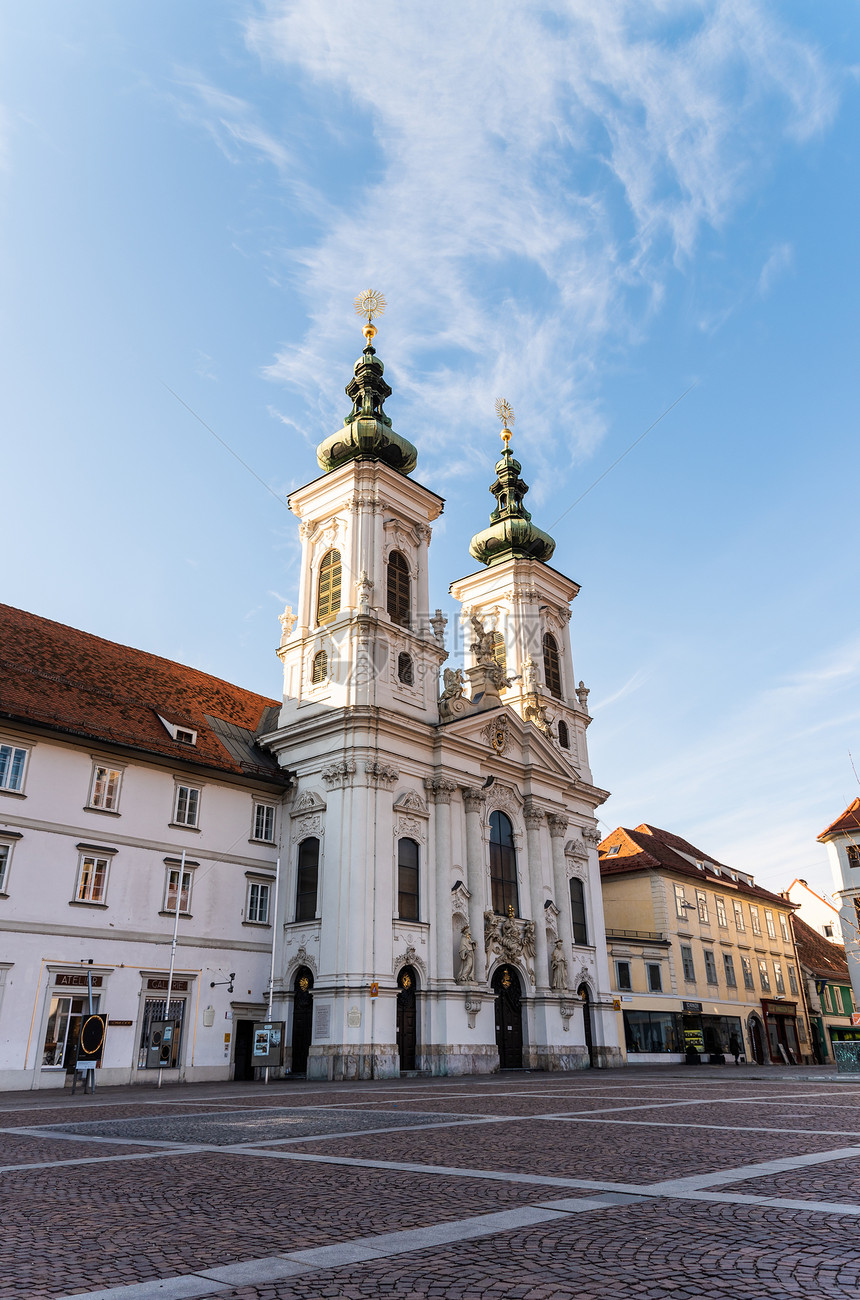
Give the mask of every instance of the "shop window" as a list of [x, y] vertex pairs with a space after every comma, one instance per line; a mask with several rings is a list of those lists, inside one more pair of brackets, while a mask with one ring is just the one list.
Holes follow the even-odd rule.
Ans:
[[333, 549], [325, 554], [320, 564], [318, 580], [317, 609], [317, 624], [321, 625], [332, 621], [340, 610], [341, 604], [341, 584], [342, 572], [340, 551]]
[[695, 982], [696, 977], [692, 950], [691, 947], [682, 945], [681, 952], [684, 980], [688, 982]]
[[576, 877], [571, 877], [569, 884], [573, 938], [574, 943], [578, 945], [588, 945], [588, 936], [584, 886], [582, 880]]
[[625, 1011], [623, 1015], [627, 1053], [651, 1052], [662, 1053], [679, 1053], [683, 1051], [683, 1039], [679, 1016], [670, 1012]]
[[704, 956], [706, 979], [707, 983], [713, 985], [717, 985], [718, 981], [716, 963], [713, 951], [708, 949], [704, 949]]
[[411, 581], [407, 559], [397, 550], [391, 552], [387, 564], [387, 612], [394, 623], [407, 627], [410, 625], [411, 605]]
[[398, 919], [417, 921], [419, 917], [419, 846], [411, 837], [398, 840]]
[[[89, 1001], [87, 996], [58, 995], [52, 996], [41, 1064], [45, 1067], [59, 1068], [63, 1067], [67, 1049], [75, 1040], [76, 1027], [81, 1017], [89, 1012]], [[98, 1010], [99, 996], [94, 993], [92, 1001], [93, 1013]]]
[[543, 654], [545, 683], [551, 694], [558, 699], [562, 698], [562, 690], [559, 652], [556, 640], [548, 631], [543, 638]]
[[512, 823], [505, 813], [494, 811], [490, 817], [490, 867], [492, 902], [494, 912], [506, 916], [511, 908], [514, 915], [519, 915], [517, 871], [517, 862]]
[[729, 954], [723, 954], [724, 971], [726, 983], [729, 988], [736, 988], [737, 984], [735, 970], [732, 956]]
[[648, 988], [650, 992], [662, 992], [662, 974], [660, 965], [656, 963], [646, 963], [646, 969]]
[[312, 662], [311, 683], [313, 685], [325, 682], [328, 672], [328, 654], [324, 651], [320, 651], [315, 654]]
[[629, 961], [619, 961], [615, 962], [616, 968], [617, 988], [621, 991], [632, 991], [631, 967]]
[[313, 921], [316, 917], [318, 889], [320, 841], [313, 836], [302, 841], [298, 851], [295, 921]]
[[[182, 1042], [184, 1034], [186, 999], [170, 1000], [169, 1010], [165, 999], [153, 999], [147, 998], [145, 1002], [141, 1038], [139, 1046], [138, 1068], [178, 1068], [182, 1058]], [[154, 1026], [166, 1021], [172, 1022], [172, 1031], [169, 1043], [163, 1040], [163, 1052], [151, 1051]]]

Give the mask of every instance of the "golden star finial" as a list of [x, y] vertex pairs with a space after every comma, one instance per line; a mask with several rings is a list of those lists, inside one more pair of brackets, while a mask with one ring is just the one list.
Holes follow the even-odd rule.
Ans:
[[357, 315], [365, 317], [367, 322], [363, 329], [363, 334], [370, 344], [378, 331], [372, 323], [374, 316], [382, 316], [386, 307], [386, 300], [383, 293], [368, 289], [354, 299], [354, 306]]
[[508, 426], [512, 426], [515, 422], [515, 416], [513, 408], [507, 400], [503, 398], [497, 398], [495, 405], [495, 412], [497, 417], [501, 422], [503, 426], [500, 434], [507, 452], [512, 433], [512, 429]]

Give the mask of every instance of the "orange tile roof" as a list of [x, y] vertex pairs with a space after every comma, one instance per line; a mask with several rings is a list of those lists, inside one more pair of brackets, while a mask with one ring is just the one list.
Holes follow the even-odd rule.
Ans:
[[[598, 846], [601, 876], [626, 874], [634, 871], [662, 869], [697, 880], [700, 885], [707, 884], [719, 891], [729, 890], [758, 898], [778, 905], [789, 912], [798, 906], [785, 898], [754, 884], [748, 884], [740, 878], [736, 880], [724, 874], [719, 875], [712, 867], [717, 866], [725, 873], [731, 870], [702, 853], [680, 837], [643, 823], [634, 830], [618, 826]], [[676, 846], [682, 845], [705, 863], [704, 869], [695, 866], [679, 853]], [[609, 857], [609, 848], [619, 844], [619, 852]]]
[[[60, 733], [138, 750], [283, 785], [286, 779], [272, 756], [255, 744], [255, 735], [274, 728], [280, 703], [168, 659], [119, 644], [0, 603], [0, 719], [36, 725]], [[198, 732], [195, 746], [174, 740], [157, 715], [173, 724]]]
[[816, 838], [822, 842], [834, 835], [843, 832], [853, 832], [860, 842], [860, 797], [858, 797], [845, 809], [843, 813]]
[[799, 962], [819, 978], [829, 979], [846, 983], [850, 981], [844, 946], [830, 942], [811, 927], [796, 914], [791, 919]]

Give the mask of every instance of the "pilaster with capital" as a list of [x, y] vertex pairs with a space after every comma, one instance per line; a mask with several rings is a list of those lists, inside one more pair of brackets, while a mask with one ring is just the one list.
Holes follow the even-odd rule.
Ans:
[[530, 799], [524, 804], [523, 815], [526, 825], [528, 872], [530, 888], [530, 906], [535, 925], [535, 971], [537, 988], [547, 988], [549, 967], [544, 909], [543, 868], [541, 838], [541, 831], [546, 818], [546, 812]]
[[451, 872], [452, 844], [450, 803], [452, 794], [457, 788], [455, 782], [443, 777], [434, 777], [423, 780], [428, 800], [434, 805], [435, 839], [435, 928], [436, 978], [450, 980], [453, 976], [453, 953], [451, 919]]
[[556, 814], [549, 814], [548, 821], [550, 836], [552, 863], [553, 886], [556, 906], [559, 910], [558, 924], [559, 936], [563, 941], [566, 958], [570, 958], [573, 938], [569, 903], [567, 874], [564, 847], [567, 829], [569, 822], [567, 816]]
[[469, 902], [469, 915], [471, 932], [474, 937], [483, 934], [483, 904], [486, 897], [484, 844], [482, 830], [482, 820], [486, 804], [486, 794], [478, 787], [462, 787], [466, 825], [466, 851], [467, 885], [471, 895]]

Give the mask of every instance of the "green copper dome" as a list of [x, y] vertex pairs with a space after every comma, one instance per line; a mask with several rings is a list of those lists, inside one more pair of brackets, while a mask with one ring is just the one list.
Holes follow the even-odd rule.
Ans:
[[353, 403], [353, 409], [344, 421], [343, 427], [324, 440], [317, 448], [318, 463], [324, 472], [330, 472], [353, 460], [380, 460], [405, 475], [410, 473], [417, 465], [418, 451], [410, 442], [393, 431], [390, 418], [383, 412], [383, 403], [392, 391], [383, 378], [384, 365], [377, 356], [370, 340], [376, 331], [371, 325], [365, 333], [370, 333], [367, 345], [354, 367], [354, 376], [344, 391]]
[[555, 550], [555, 541], [531, 522], [531, 516], [521, 502], [530, 488], [520, 477], [522, 467], [507, 446], [495, 467], [497, 478], [489, 489], [498, 502], [490, 517], [490, 526], [473, 537], [469, 549], [472, 556], [489, 567], [514, 558], [534, 559], [547, 562]]

